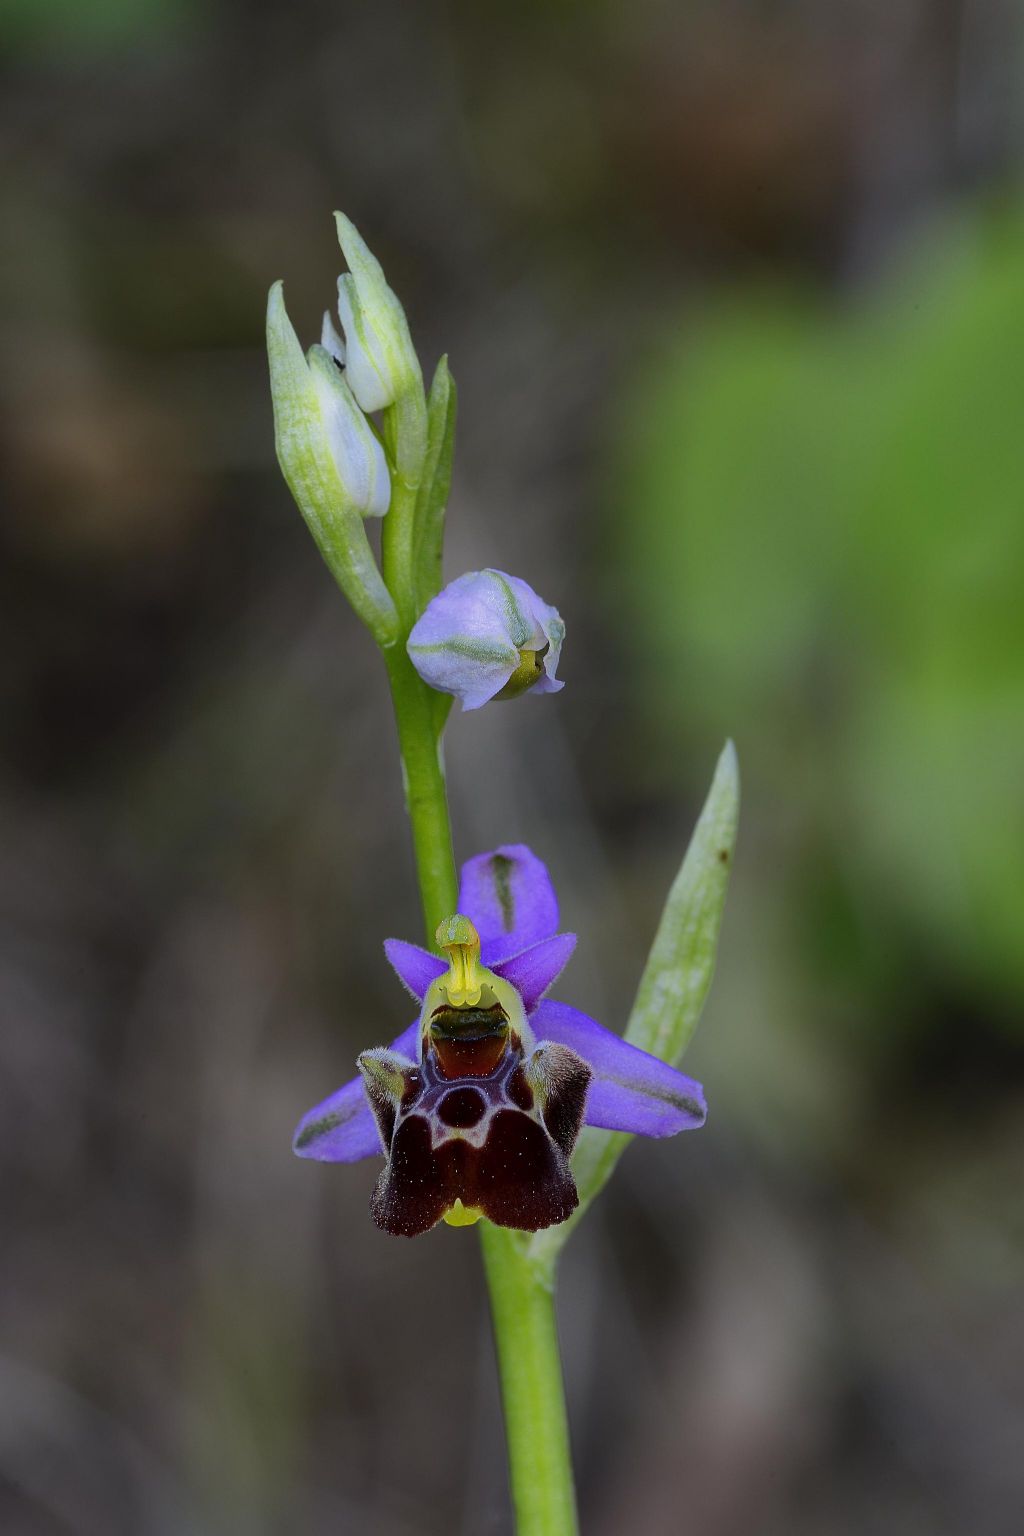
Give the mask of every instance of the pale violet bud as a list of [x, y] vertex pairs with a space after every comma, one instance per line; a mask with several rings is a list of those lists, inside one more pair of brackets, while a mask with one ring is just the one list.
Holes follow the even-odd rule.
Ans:
[[407, 650], [420, 676], [434, 689], [457, 696], [464, 710], [477, 709], [490, 700], [514, 697], [532, 688], [544, 694], [560, 690], [564, 684], [555, 677], [565, 629], [557, 610], [543, 601], [525, 581], [490, 568], [461, 576], [432, 599], [410, 633]]
[[390, 498], [390, 477], [383, 449], [355, 399], [344, 374], [323, 346], [313, 346], [308, 355], [308, 362], [329, 447], [341, 482], [349, 498], [364, 517], [382, 517], [388, 510]]
[[421, 372], [402, 305], [387, 283], [380, 265], [367, 247], [353, 224], [342, 213], [335, 213], [339, 240], [350, 271], [338, 278], [338, 313], [344, 333], [344, 354], [348, 380], [354, 396], [364, 411], [373, 412], [390, 406], [413, 388], [422, 389]]

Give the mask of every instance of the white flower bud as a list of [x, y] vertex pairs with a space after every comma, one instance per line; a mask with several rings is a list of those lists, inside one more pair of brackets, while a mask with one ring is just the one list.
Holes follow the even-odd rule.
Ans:
[[397, 612], [373, 556], [363, 525], [364, 516], [383, 514], [389, 503], [388, 471], [380, 445], [352, 397], [335, 362], [322, 347], [313, 347], [307, 360], [287, 314], [280, 282], [270, 289], [267, 314], [267, 340], [277, 457], [286, 481], [330, 569], [355, 608], [381, 644], [391, 644], [397, 625]]
[[390, 476], [382, 447], [355, 399], [344, 374], [323, 346], [313, 346], [308, 355], [308, 363], [313, 379], [322, 420], [339, 478], [350, 500], [364, 517], [383, 517], [388, 510], [390, 498]]
[[390, 406], [413, 388], [422, 387], [421, 372], [402, 305], [386, 282], [381, 266], [366, 246], [353, 224], [342, 213], [335, 213], [339, 239], [350, 271], [338, 278], [338, 311], [344, 334], [345, 363], [351, 390], [362, 409], [370, 413]]

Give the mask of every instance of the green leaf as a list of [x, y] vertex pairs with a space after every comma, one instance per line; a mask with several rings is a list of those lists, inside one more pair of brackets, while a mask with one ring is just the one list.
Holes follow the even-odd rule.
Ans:
[[[713, 975], [720, 929], [738, 825], [739, 773], [735, 748], [729, 740], [719, 758], [712, 784], [681, 866], [670, 890], [638, 990], [624, 1039], [676, 1066], [696, 1030]], [[524, 1249], [540, 1276], [550, 1275], [561, 1248], [607, 1180], [632, 1137], [628, 1134], [584, 1128], [572, 1162], [581, 1204], [569, 1221], [524, 1240]]]
[[729, 740], [720, 755], [713, 782], [682, 865], [671, 888], [639, 988], [625, 1036], [629, 1042], [674, 1065], [678, 1064], [696, 1029], [713, 976], [718, 939], [738, 825], [739, 772], [735, 746]]

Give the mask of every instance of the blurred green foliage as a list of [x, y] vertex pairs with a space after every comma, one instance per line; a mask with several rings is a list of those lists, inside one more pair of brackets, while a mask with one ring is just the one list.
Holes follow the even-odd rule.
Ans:
[[30, 51], [51, 54], [78, 53], [82, 48], [102, 53], [124, 42], [152, 41], [178, 28], [181, 22], [190, 18], [193, 10], [191, 0], [0, 0], [0, 31], [8, 48], [23, 47]]
[[[936, 232], [880, 291], [843, 305], [798, 292], [735, 286], [691, 323], [687, 317], [634, 391], [616, 483], [614, 524], [648, 701], [673, 730], [736, 735], [749, 782], [761, 779], [775, 819], [811, 820], [824, 868], [842, 869], [841, 890], [885, 965], [889, 923], [900, 925], [902, 945], [996, 1001], [1024, 991], [1024, 216], [1006, 206]], [[828, 930], [819, 883], [810, 880], [796, 918]]]

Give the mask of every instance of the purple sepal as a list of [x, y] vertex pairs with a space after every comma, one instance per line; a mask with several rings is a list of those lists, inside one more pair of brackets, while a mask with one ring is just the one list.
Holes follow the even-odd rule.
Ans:
[[531, 1013], [568, 963], [576, 946], [575, 934], [564, 933], [542, 940], [494, 966], [496, 973], [512, 984], [520, 994], [527, 1013]]
[[[384, 1153], [377, 1125], [365, 1093], [362, 1076], [357, 1076], [307, 1113], [299, 1123], [293, 1141], [293, 1149], [298, 1156], [326, 1162], [353, 1162]], [[415, 1057], [418, 1051], [419, 1021], [417, 1020], [394, 1041], [391, 1048], [401, 1055]]]
[[416, 1000], [421, 1003], [430, 984], [447, 971], [449, 963], [417, 945], [398, 939], [385, 939], [384, 946], [386, 957], [403, 984]]
[[558, 927], [558, 901], [545, 864], [524, 845], [503, 845], [496, 850], [468, 860], [462, 867], [458, 910], [473, 921], [481, 938], [483, 964], [493, 968], [530, 946], [555, 935]]
[[305, 1115], [297, 1128], [292, 1146], [298, 1156], [327, 1162], [354, 1162], [383, 1152], [377, 1127], [364, 1093], [362, 1077], [358, 1077], [345, 1085]]
[[570, 1047], [592, 1067], [594, 1074], [587, 1103], [586, 1123], [595, 1127], [663, 1138], [704, 1124], [707, 1105], [701, 1085], [653, 1056], [633, 1046], [569, 1005], [545, 999], [540, 1003], [530, 1021], [538, 1041], [550, 1040]]

